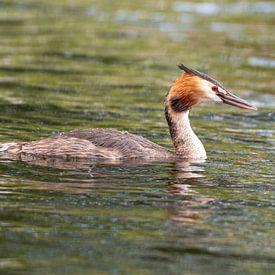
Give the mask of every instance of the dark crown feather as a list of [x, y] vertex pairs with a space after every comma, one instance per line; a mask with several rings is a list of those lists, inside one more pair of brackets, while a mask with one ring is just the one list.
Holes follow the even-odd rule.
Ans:
[[226, 90], [221, 83], [216, 80], [208, 75], [204, 73], [200, 72], [197, 70], [189, 68], [182, 64], [181, 64], [177, 66], [179, 67], [179, 68], [184, 71], [188, 73], [199, 77], [206, 80], [223, 89]]

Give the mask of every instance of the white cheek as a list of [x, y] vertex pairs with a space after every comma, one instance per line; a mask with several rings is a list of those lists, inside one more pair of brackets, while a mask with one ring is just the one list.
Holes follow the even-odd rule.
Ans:
[[221, 98], [216, 95], [215, 92], [213, 92], [212, 90], [210, 91], [205, 92], [205, 95], [203, 99], [201, 100], [204, 102], [222, 102]]
[[213, 90], [212, 92], [212, 87], [213, 85], [206, 81], [202, 81], [204, 82], [201, 82], [201, 90], [203, 91], [203, 95], [200, 101], [203, 102], [221, 102], [223, 101], [219, 98]]

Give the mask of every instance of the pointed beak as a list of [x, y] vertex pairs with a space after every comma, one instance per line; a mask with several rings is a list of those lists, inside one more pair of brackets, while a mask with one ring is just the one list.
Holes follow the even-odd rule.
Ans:
[[251, 105], [246, 101], [238, 97], [227, 91], [223, 92], [218, 91], [218, 92], [216, 93], [218, 97], [219, 96], [223, 103], [237, 107], [244, 109], [251, 110], [257, 110], [257, 108]]

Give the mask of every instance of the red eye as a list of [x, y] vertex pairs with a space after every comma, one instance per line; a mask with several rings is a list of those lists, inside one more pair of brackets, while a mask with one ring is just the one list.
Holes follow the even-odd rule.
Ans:
[[213, 92], [217, 92], [218, 91], [218, 87], [217, 86], [213, 86], [212, 89]]

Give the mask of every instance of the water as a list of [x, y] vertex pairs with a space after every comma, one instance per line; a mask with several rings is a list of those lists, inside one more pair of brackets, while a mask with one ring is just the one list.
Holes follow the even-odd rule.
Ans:
[[249, 57], [248, 63], [255, 66], [268, 67], [275, 67], [275, 59], [262, 58], [252, 57], [250, 59]]
[[275, 7], [274, 3], [261, 1], [257, 2], [258, 1], [250, 1], [255, 3], [249, 3], [244, 1], [237, 3], [207, 3], [209, 2], [204, 3], [202, 2], [198, 3], [188, 2], [183, 1], [181, 2], [176, 2], [173, 4], [173, 8], [175, 11], [186, 12], [194, 12], [199, 13], [205, 15], [212, 15], [223, 12], [227, 12], [236, 14], [237, 13], [275, 13]]
[[0, 273], [7, 274], [258, 274], [273, 274], [275, 266], [274, 225], [274, 107], [275, 103], [274, 68], [274, 10], [272, 2], [229, 2], [224, 6], [217, 2], [203, 3], [204, 13], [199, 8], [202, 3], [194, 2], [185, 3], [176, 1], [97, 1], [29, 1], [1, 1], [0, 6], [0, 141], [33, 140], [61, 131], [79, 128], [102, 127], [126, 130], [141, 135], [172, 149], [163, 112], [163, 99], [173, 79], [179, 75], [176, 65], [182, 63], [208, 72], [245, 99], [258, 107], [258, 112], [248, 112], [219, 105], [199, 106], [192, 111], [192, 125], [204, 143], [209, 156], [207, 162], [107, 163], [93, 163], [69, 161], [28, 162], [0, 160]]

